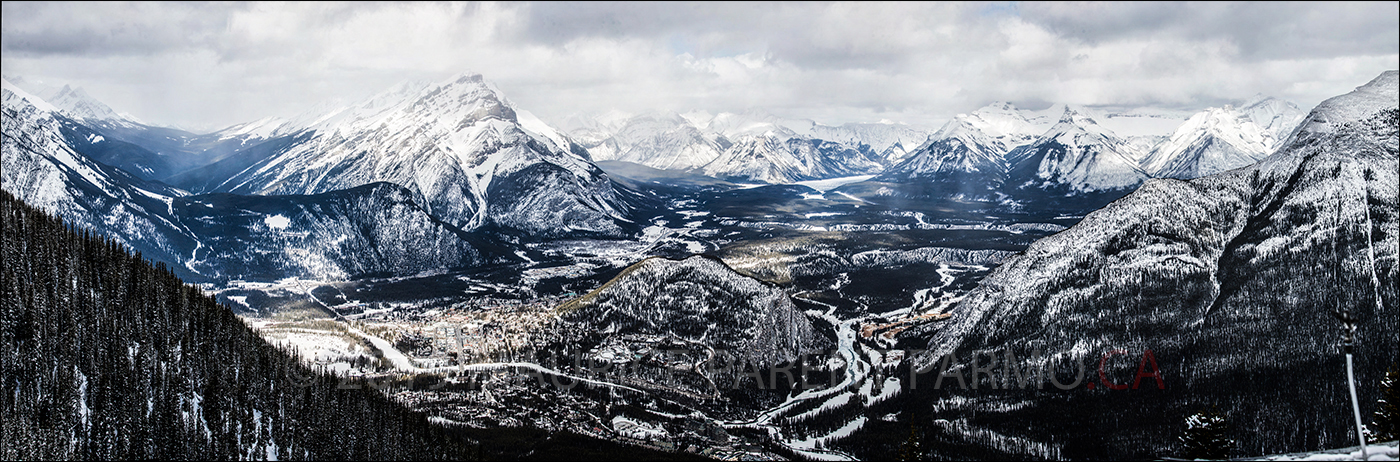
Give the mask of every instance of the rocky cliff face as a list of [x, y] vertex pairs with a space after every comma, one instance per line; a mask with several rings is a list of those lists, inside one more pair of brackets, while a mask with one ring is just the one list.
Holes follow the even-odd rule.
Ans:
[[672, 336], [712, 348], [727, 350], [739, 359], [763, 368], [794, 360], [800, 354], [813, 353], [828, 344], [815, 330], [805, 314], [798, 309], [784, 291], [777, 287], [737, 273], [719, 260], [701, 255], [677, 261], [660, 258], [650, 258], [630, 267], [613, 280], [595, 291], [563, 306], [566, 319], [586, 323], [604, 335], [619, 334]]
[[[493, 224], [531, 235], [550, 236], [578, 233], [621, 236], [630, 230], [628, 195], [589, 160], [586, 151], [514, 106], [478, 75], [463, 75], [436, 84], [398, 88], [357, 106], [332, 111], [301, 132], [302, 138], [224, 181], [215, 191], [248, 194], [317, 194], [381, 181], [399, 184], [423, 197], [426, 209], [454, 226], [470, 230]], [[548, 205], [555, 214], [533, 214], [523, 205]]]
[[[1397, 74], [1392, 70], [1349, 94], [1330, 99], [1317, 107], [1279, 152], [1254, 166], [1191, 181], [1151, 180], [1135, 192], [1086, 217], [1079, 225], [1033, 244], [1025, 253], [1004, 263], [955, 309], [950, 323], [906, 331], [906, 335], [928, 339], [925, 366], [952, 352], [964, 358], [976, 349], [1013, 350], [1024, 358], [1033, 346], [1061, 356], [1049, 359], [1067, 377], [1075, 360], [1088, 364], [1090, 380], [1102, 354], [1125, 349], [1134, 360], [1107, 361], [1106, 377], [1118, 384], [1133, 380], [1143, 350], [1152, 350], [1166, 380], [1166, 390], [1125, 391], [1076, 389], [1055, 394], [1008, 390], [981, 393], [928, 391], [936, 409], [960, 409], [948, 419], [995, 434], [986, 445], [1013, 454], [1047, 457], [1157, 457], [1173, 454], [1171, 443], [1181, 418], [1215, 402], [1230, 415], [1241, 454], [1279, 453], [1348, 445], [1345, 383], [1339, 347], [1340, 325], [1330, 313], [1345, 308], [1360, 318], [1359, 384], [1372, 384], [1397, 357], [1396, 303], [1400, 303], [1400, 268], [1397, 264]], [[1053, 438], [1047, 430], [1027, 430], [1012, 423], [1052, 415], [1066, 431]], [[1006, 443], [1020, 438], [1046, 444], [1026, 453]], [[1375, 403], [1375, 390], [1362, 386], [1362, 403]]]

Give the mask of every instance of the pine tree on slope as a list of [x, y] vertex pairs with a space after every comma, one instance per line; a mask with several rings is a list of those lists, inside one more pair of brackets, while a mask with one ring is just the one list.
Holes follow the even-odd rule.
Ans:
[[1187, 418], [1185, 422], [1185, 429], [1180, 439], [1185, 453], [1185, 457], [1193, 459], [1225, 459], [1229, 457], [1230, 448], [1235, 443], [1229, 436], [1229, 426], [1225, 415], [1219, 411], [1217, 406], [1213, 405]]
[[1368, 441], [1392, 441], [1400, 439], [1400, 386], [1396, 386], [1400, 379], [1400, 365], [1393, 364], [1381, 381], [1380, 385], [1381, 397], [1378, 401], [1378, 408], [1375, 412], [1368, 432]]

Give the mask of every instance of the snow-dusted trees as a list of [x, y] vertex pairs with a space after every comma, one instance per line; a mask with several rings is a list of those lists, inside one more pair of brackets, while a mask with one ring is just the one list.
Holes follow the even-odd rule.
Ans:
[[1229, 427], [1226, 416], [1214, 405], [1200, 411], [1186, 419], [1184, 431], [1179, 438], [1185, 457], [1195, 459], [1225, 459], [1229, 457], [1230, 450], [1235, 441], [1229, 437]]
[[1378, 408], [1375, 412], [1369, 429], [1371, 433], [1368, 437], [1368, 441], [1391, 441], [1400, 439], [1400, 386], [1396, 386], [1400, 379], [1400, 365], [1393, 364], [1380, 383], [1381, 397], [1378, 401]]
[[76, 229], [0, 191], [0, 262], [0, 376], [4, 381], [0, 404], [0, 459], [459, 459], [471, 457], [473, 448], [452, 432], [429, 424], [426, 416], [410, 411], [376, 391], [360, 386], [346, 390], [336, 378], [313, 371], [263, 340], [228, 309], [181, 280], [161, 264], [154, 265], [111, 240]]

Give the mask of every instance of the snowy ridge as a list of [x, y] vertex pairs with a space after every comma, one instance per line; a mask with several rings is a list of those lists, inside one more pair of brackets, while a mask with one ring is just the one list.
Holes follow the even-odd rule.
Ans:
[[1279, 147], [1288, 135], [1303, 118], [1304, 113], [1291, 103], [1271, 98], [1257, 96], [1243, 107], [1210, 108], [1194, 115], [1177, 129], [1169, 139], [1154, 148], [1142, 162], [1142, 167], [1156, 178], [1192, 179], [1250, 165], [1266, 157]]
[[1025, 181], [1019, 186], [1045, 188], [1063, 185], [1075, 192], [1084, 192], [1135, 187], [1148, 177], [1134, 159], [1136, 155], [1129, 146], [1109, 130], [1096, 123], [1094, 119], [1072, 108], [1066, 107], [1058, 123], [1032, 143], [1012, 151], [1007, 155], [1012, 165], [1012, 181]]
[[111, 124], [123, 127], [137, 127], [141, 123], [132, 116], [118, 113], [104, 103], [91, 96], [82, 88], [75, 88], [68, 85], [52, 86], [36, 82], [30, 82], [20, 78], [12, 79], [6, 78], [12, 91], [24, 88], [24, 92], [31, 102], [41, 100], [52, 107], [45, 110], [60, 113], [70, 118], [92, 124]]
[[719, 260], [701, 255], [678, 261], [657, 257], [647, 259], [630, 267], [602, 287], [561, 307], [564, 319], [585, 324], [591, 331], [674, 336], [689, 342], [698, 342], [709, 349], [723, 349], [752, 364], [773, 365], [792, 360], [801, 354], [817, 351], [825, 341], [782, 289], [738, 273]]
[[1227, 106], [1223, 108], [1212, 108], [1195, 115], [1179, 128], [1168, 141], [1158, 146], [1142, 163], [1145, 170], [1160, 178], [1190, 179], [1249, 165], [1267, 156], [1274, 140], [1267, 139], [1265, 130], [1231, 107]]
[[611, 112], [591, 120], [581, 116], [571, 118], [572, 133], [595, 159], [625, 161], [660, 169], [695, 171], [714, 177], [740, 181], [782, 184], [876, 173], [892, 160], [905, 158], [909, 146], [915, 146], [927, 137], [922, 130], [899, 124], [847, 124], [835, 127], [823, 125], [804, 119], [785, 119], [757, 110], [740, 113], [723, 113], [716, 115], [698, 111], [685, 113], [655, 113], [632, 116]]
[[465, 74], [432, 85], [404, 84], [356, 106], [326, 112], [307, 129], [307, 139], [297, 142], [225, 181], [217, 190], [256, 194], [315, 194], [383, 181], [402, 185], [421, 195], [432, 213], [465, 230], [495, 224], [535, 234], [583, 232], [619, 235], [630, 208], [623, 196], [582, 151], [574, 153], [572, 141], [527, 114], [523, 116], [479, 75]]
[[[1335, 370], [1316, 366], [1336, 364], [1335, 325], [1327, 313], [1337, 305], [1347, 306], [1364, 322], [1365, 338], [1378, 343], [1397, 336], [1393, 309], [1400, 300], [1400, 241], [1397, 116], [1396, 72], [1390, 71], [1351, 93], [1330, 99], [1318, 106], [1278, 152], [1251, 166], [1193, 180], [1151, 179], [1133, 193], [1089, 215], [1072, 228], [1033, 243], [1025, 252], [1006, 261], [955, 307], [948, 323], [926, 328], [912, 328], [903, 334], [927, 341], [930, 353], [917, 360], [928, 365], [946, 353], [1040, 345], [1069, 359], [1091, 360], [1106, 351], [1123, 348], [1136, 354], [1150, 347], [1158, 359], [1173, 358], [1176, 374], [1159, 399], [1178, 408], [1202, 402], [1231, 402], [1234, 422], [1248, 422], [1249, 430], [1240, 433], [1240, 445], [1254, 454], [1339, 446], [1350, 439], [1326, 429], [1348, 427], [1351, 415], [1333, 412], [1332, 403], [1345, 402], [1346, 387], [1318, 387], [1335, 381]], [[970, 396], [939, 397], [947, 406], [965, 400], [958, 408], [1001, 412], [1006, 419], [1060, 412], [1071, 426], [1096, 418], [1072, 411], [1103, 404], [1102, 394], [1088, 393], [1060, 403], [1029, 401], [1024, 412], [1003, 409], [1001, 403]], [[1126, 410], [1104, 441], [1130, 441], [1126, 435], [1176, 431], [1151, 411]], [[1359, 383], [1371, 383], [1397, 358], [1395, 349], [1373, 348], [1359, 355]], [[1171, 448], [1121, 443], [1108, 450], [1125, 458], [1153, 457]], [[1318, 390], [1306, 400], [1279, 402], [1268, 390]], [[1291, 432], [1277, 430], [1295, 423], [1301, 415], [1319, 422]], [[1375, 389], [1362, 391], [1362, 402], [1374, 402]], [[1107, 372], [1131, 377], [1132, 371]]]
[[81, 88], [74, 88], [64, 85], [57, 94], [44, 98], [61, 110], [64, 114], [76, 119], [91, 122], [107, 122], [130, 126], [134, 126], [135, 124], [113, 110], [105, 104], [90, 96]]
[[1392, 70], [1386, 72], [1352, 92], [1326, 100], [1311, 112], [1297, 130], [1299, 132], [1310, 132], [1320, 134], [1330, 133], [1349, 123], [1355, 123], [1371, 116], [1379, 111], [1394, 106], [1390, 102], [1396, 98], [1397, 88], [1400, 84], [1400, 72]]
[[74, 224], [101, 232], [152, 256], [172, 258], [179, 253], [176, 249], [189, 240], [169, 217], [169, 204], [180, 192], [171, 188], [142, 189], [136, 185], [145, 183], [131, 177], [117, 178], [125, 172], [101, 165], [74, 151], [59, 131], [60, 123], [55, 117], [58, 108], [16, 87], [7, 80], [3, 81], [3, 166], [3, 188], [20, 199], [49, 213], [57, 215]]

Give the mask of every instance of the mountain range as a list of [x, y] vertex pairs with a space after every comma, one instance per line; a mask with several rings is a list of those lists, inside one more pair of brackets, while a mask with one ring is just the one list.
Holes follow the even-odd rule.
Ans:
[[373, 273], [409, 274], [430, 269], [463, 266], [511, 256], [491, 250], [494, 241], [433, 217], [422, 206], [422, 197], [397, 185], [380, 183], [317, 195], [237, 196], [226, 194], [198, 195], [157, 182], [142, 180], [122, 169], [99, 163], [77, 151], [64, 135], [64, 124], [72, 122], [57, 108], [5, 81], [4, 100], [3, 188], [23, 201], [60, 216], [73, 225], [93, 230], [125, 244], [149, 258], [169, 263], [181, 276], [197, 280], [257, 277], [342, 277]]
[[[1372, 384], [1397, 357], [1394, 307], [1400, 300], [1397, 203], [1397, 125], [1397, 72], [1389, 71], [1353, 92], [1327, 100], [1309, 114], [1276, 153], [1253, 165], [1189, 181], [1154, 179], [1063, 232], [1041, 240], [997, 268], [951, 312], [951, 322], [907, 330], [900, 335], [929, 349], [919, 364], [945, 373], [970, 371], [967, 360], [939, 370], [938, 361], [949, 353], [965, 360], [976, 351], [1012, 351], [1024, 360], [1033, 348], [1050, 354], [1024, 363], [1047, 373], [1073, 376], [1074, 364], [1099, 365], [1099, 377], [1090, 369], [1088, 379], [1105, 387], [1073, 390], [1053, 398], [997, 380], [1010, 376], [993, 375], [980, 394], [967, 390], [919, 391], [936, 417], [948, 420], [946, 457], [967, 457], [967, 434], [985, 435], [978, 447], [1004, 457], [1156, 457], [1171, 453], [1178, 418], [1217, 403], [1238, 427], [1239, 451], [1249, 454], [1343, 446], [1354, 440], [1347, 433], [1335, 431], [1351, 424], [1339, 342], [1343, 329], [1332, 313], [1344, 310], [1359, 321], [1358, 383]], [[1148, 378], [1142, 390], [1103, 390], [1140, 378], [1150, 349], [1160, 376]], [[1019, 422], [1051, 417], [1063, 431], [1021, 428]], [[1360, 390], [1362, 403], [1374, 402], [1374, 388]], [[1108, 361], [1115, 354], [1128, 354], [1133, 360]]]
[[[592, 290], [544, 316], [577, 334], [544, 341], [584, 340], [593, 359], [695, 345], [678, 361], [646, 356], [651, 373], [699, 369], [717, 346], [769, 367], [838, 341], [846, 389], [760, 397], [755, 403], [789, 400], [774, 412], [734, 407], [732, 424], [813, 450], [871, 426], [919, 424], [943, 457], [1158, 457], [1169, 452], [1177, 418], [1221, 402], [1248, 433], [1238, 444], [1251, 454], [1341, 445], [1344, 395], [1331, 311], [1345, 309], [1360, 320], [1362, 382], [1395, 360], [1393, 310], [1397, 297], [1397, 74], [1393, 71], [1304, 115], [1287, 102], [1264, 98], [1191, 115], [1144, 110], [1113, 113], [1062, 105], [1031, 112], [1001, 102], [955, 118], [933, 134], [899, 124], [824, 125], [752, 111], [740, 114], [674, 113], [596, 118], [565, 134], [515, 106], [478, 74], [401, 85], [358, 104], [323, 106], [290, 119], [270, 118], [203, 135], [143, 125], [68, 87], [53, 93], [53, 104], [4, 80], [3, 188], [19, 200], [121, 243], [193, 281], [377, 279], [416, 287], [429, 278], [487, 286], [458, 270], [508, 264], [507, 279], [564, 279]], [[985, 351], [1012, 351], [1055, 377], [1098, 359], [1102, 388], [1058, 392], [1005, 387], [977, 361]], [[956, 223], [897, 204], [989, 203], [1011, 209], [1072, 202], [1049, 219], [1010, 226], [990, 211]], [[653, 258], [662, 246], [689, 255], [741, 241], [749, 245], [749, 263], [803, 268], [781, 286], [750, 277], [779, 271], [757, 271], [707, 256]], [[882, 377], [898, 365], [918, 371], [957, 373], [988, 386], [978, 391], [901, 388]], [[678, 186], [617, 177], [594, 163], [611, 162], [729, 180]], [[1131, 379], [1136, 365], [1107, 359], [1150, 350], [1164, 388], [1119, 393], [1109, 379]], [[922, 351], [902, 360], [871, 350], [876, 335]], [[792, 183], [853, 177], [860, 181], [823, 191]], [[940, 359], [951, 353], [971, 359], [940, 370]], [[713, 399], [696, 382], [672, 389]], [[936, 289], [899, 286], [913, 279], [938, 281]], [[823, 285], [798, 297], [796, 284]], [[883, 292], [881, 297], [849, 297], [858, 291]]]
[[833, 127], [806, 120], [783, 119], [760, 111], [740, 113], [722, 113], [714, 116], [704, 112], [643, 114], [629, 117], [611, 112], [590, 121], [576, 116], [568, 121], [574, 128], [571, 132], [596, 160], [629, 162], [659, 169], [690, 171], [720, 179], [741, 182], [788, 183], [874, 173], [883, 168], [886, 158], [903, 156], [903, 147], [922, 139], [921, 131], [897, 124], [849, 124]]

